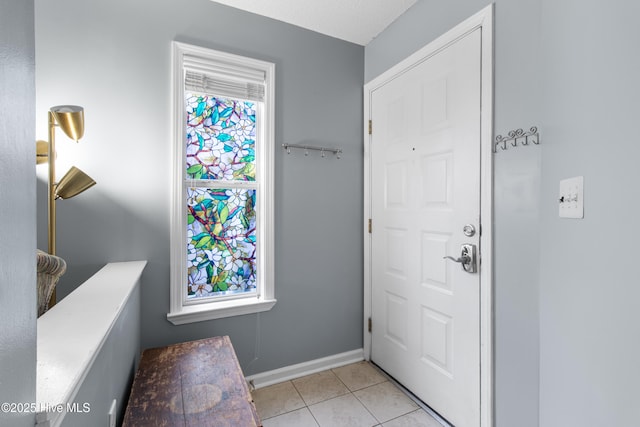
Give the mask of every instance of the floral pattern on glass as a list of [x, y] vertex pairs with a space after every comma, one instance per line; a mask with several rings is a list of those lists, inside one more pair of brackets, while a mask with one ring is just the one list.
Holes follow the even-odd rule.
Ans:
[[186, 93], [186, 171], [187, 179], [205, 179], [255, 181], [256, 104], [248, 101], [233, 100], [200, 94]]
[[229, 189], [187, 188], [187, 260], [188, 284], [187, 295], [189, 299], [244, 293], [256, 291], [256, 215], [255, 211], [256, 191], [249, 189]]

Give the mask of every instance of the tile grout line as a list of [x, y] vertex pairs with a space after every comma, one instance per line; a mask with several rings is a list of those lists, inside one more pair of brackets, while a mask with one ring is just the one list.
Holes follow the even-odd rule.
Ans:
[[[378, 383], [374, 384], [364, 387], [360, 388], [357, 390], [351, 390], [351, 388], [345, 383], [342, 380], [337, 373], [336, 374], [332, 368], [331, 370], [336, 377], [342, 382], [350, 393], [365, 409], [377, 422], [377, 423], [374, 427], [380, 426], [383, 424], [382, 423], [369, 409], [358, 397], [355, 393], [355, 391], [357, 391], [364, 390], [368, 388], [373, 387], [382, 383]], [[373, 366], [370, 363], [369, 366]]]
[[[377, 423], [374, 427], [380, 426], [382, 424], [377, 418], [359, 398], [355, 395], [354, 391], [363, 390], [369, 387], [364, 387], [360, 389], [356, 390], [352, 390], [340, 377], [333, 368], [329, 370], [344, 387], [347, 391], [347, 393], [322, 400], [322, 401], [314, 403], [314, 405], [331, 400], [336, 398], [343, 397], [349, 395], [356, 399], [373, 418]], [[323, 427], [313, 413], [310, 408], [311, 405], [308, 405], [306, 401], [298, 389], [293, 381], [292, 382], [294, 388], [300, 395], [303, 401], [307, 404], [306, 408], [312, 416], [319, 427]]]
[[383, 370], [373, 363], [371, 363], [382, 375], [386, 377], [388, 381], [398, 387], [402, 392], [422, 409], [426, 412], [440, 424], [444, 427], [453, 427], [449, 423], [430, 407], [421, 400], [407, 389], [403, 385], [399, 383], [392, 377]]
[[[361, 404], [377, 422], [378, 423], [374, 426], [373, 427], [381, 426], [383, 424], [382, 423], [369, 409], [358, 397], [355, 393], [352, 392], [352, 394]], [[364, 390], [371, 387], [373, 387], [376, 385], [373, 385], [359, 390]]]
[[293, 380], [291, 380], [291, 382], [293, 386], [296, 391], [300, 396], [302, 400], [305, 404], [305, 408], [314, 420], [317, 426], [321, 427], [319, 421], [310, 409], [308, 404], [307, 402], [302, 395], [302, 394], [298, 389], [295, 384]]
[[[360, 404], [376, 423], [371, 427], [382, 427], [383, 424], [408, 415], [416, 411], [424, 411], [436, 421], [446, 427], [452, 427], [443, 422], [442, 418], [422, 402], [420, 401], [375, 364], [369, 362], [367, 365], [374, 369], [381, 377], [382, 381], [352, 390], [342, 378], [335, 372], [333, 368], [328, 369], [338, 381], [347, 391], [342, 394], [326, 398], [311, 405], [304, 398], [298, 386], [294, 383], [294, 379], [285, 381], [279, 384], [289, 383], [292, 388], [298, 396], [303, 406], [292, 410], [263, 419], [264, 421], [286, 415], [304, 409], [307, 411], [318, 427], [326, 427], [321, 425], [320, 421], [311, 410], [311, 406], [317, 405], [332, 400], [350, 395]], [[355, 393], [378, 386], [385, 383], [388, 383], [394, 386], [414, 403], [418, 406], [415, 409], [382, 422]]]
[[372, 417], [377, 422], [373, 427], [382, 426], [382, 421], [380, 421], [358, 397], [354, 392], [364, 390], [389, 381], [382, 381], [382, 382], [370, 385], [353, 390], [345, 383], [335, 371], [333, 368], [329, 369], [329, 370], [335, 377], [345, 388], [348, 392], [337, 396], [330, 397], [318, 402], [313, 403], [313, 405], [309, 405], [298, 388], [293, 380], [290, 381], [294, 389], [298, 394], [304, 403], [306, 408], [311, 415], [318, 426], [323, 427], [310, 409], [310, 406], [316, 405], [334, 399], [350, 395], [359, 402], [362, 406]]

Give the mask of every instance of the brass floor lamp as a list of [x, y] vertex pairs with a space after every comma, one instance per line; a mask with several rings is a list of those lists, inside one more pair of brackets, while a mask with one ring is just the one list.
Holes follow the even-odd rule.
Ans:
[[[68, 199], [77, 195], [96, 184], [92, 178], [74, 166], [64, 175], [60, 181], [56, 182], [55, 162], [56, 158], [55, 145], [55, 127], [59, 126], [67, 136], [77, 142], [84, 136], [84, 111], [82, 107], [71, 105], [52, 106], [48, 113], [48, 141], [37, 140], [37, 156], [36, 163], [39, 164], [47, 162], [49, 167], [48, 174], [48, 253], [56, 256], [56, 199]], [[49, 305], [54, 305], [56, 301], [55, 289]]]

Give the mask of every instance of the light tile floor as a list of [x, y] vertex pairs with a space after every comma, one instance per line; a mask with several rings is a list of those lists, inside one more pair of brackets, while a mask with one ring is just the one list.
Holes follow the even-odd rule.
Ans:
[[394, 427], [442, 427], [440, 423], [422, 409], [402, 391], [392, 383], [376, 367], [365, 361], [345, 366], [259, 389], [252, 392], [258, 413], [263, 423], [263, 427], [371, 427], [375, 426]]

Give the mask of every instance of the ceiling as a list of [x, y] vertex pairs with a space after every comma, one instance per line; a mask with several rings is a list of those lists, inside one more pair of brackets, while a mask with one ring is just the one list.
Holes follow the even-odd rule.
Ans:
[[418, 0], [211, 0], [219, 3], [278, 20], [344, 40], [361, 45], [366, 45], [385, 29], [391, 23], [413, 5]]

